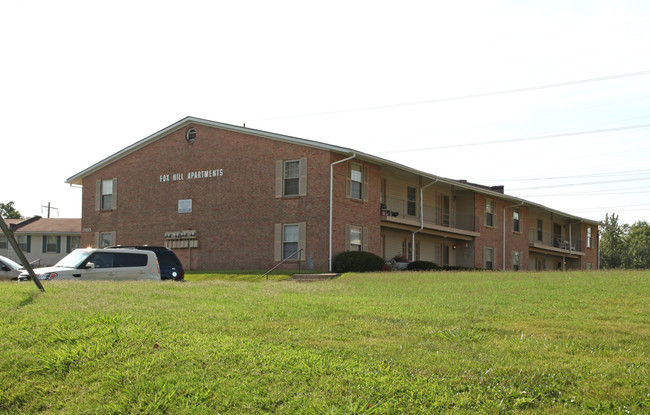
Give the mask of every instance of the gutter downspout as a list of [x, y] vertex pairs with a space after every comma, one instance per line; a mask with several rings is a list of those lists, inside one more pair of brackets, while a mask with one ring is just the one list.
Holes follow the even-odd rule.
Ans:
[[333, 206], [333, 169], [334, 165], [356, 158], [356, 153], [352, 153], [354, 154], [350, 157], [334, 162], [330, 164], [330, 184], [329, 207], [329, 248], [328, 267], [328, 271], [332, 273], [332, 240]]
[[506, 269], [506, 214], [506, 209], [514, 208], [517, 207], [522, 206], [526, 203], [524, 202], [523, 201], [519, 203], [514, 205], [507, 206], [503, 208], [503, 251], [502, 256], [503, 254], [502, 266], [504, 272]]
[[436, 177], [434, 181], [420, 188], [420, 228], [412, 233], [412, 241], [411, 250], [412, 248], [411, 257], [411, 262], [415, 261], [415, 234], [422, 231], [424, 227], [424, 218], [423, 213], [424, 215], [423, 204], [423, 190], [428, 187], [438, 182], [439, 178]]

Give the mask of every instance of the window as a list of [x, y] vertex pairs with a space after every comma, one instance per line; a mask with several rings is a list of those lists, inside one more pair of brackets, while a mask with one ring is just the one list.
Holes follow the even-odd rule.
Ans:
[[80, 236], [68, 236], [67, 241], [67, 248], [66, 250], [68, 253], [76, 249], [80, 248]]
[[413, 187], [407, 187], [407, 214], [411, 216], [416, 216], [416, 189]]
[[112, 180], [102, 180], [101, 201], [101, 209], [104, 210], [111, 209], [112, 207], [113, 184]]
[[350, 196], [355, 199], [359, 199], [359, 200], [363, 199], [363, 170], [361, 165], [352, 164], [350, 173], [351, 189]]
[[537, 240], [541, 242], [542, 240], [543, 242], [543, 220], [539, 219], [537, 221]]
[[495, 265], [495, 249], [490, 247], [484, 247], [484, 268], [490, 270], [494, 269]]
[[350, 228], [350, 250], [353, 251], [362, 251], [362, 230], [360, 227], [354, 226]]
[[106, 180], [96, 180], [96, 210], [115, 210], [117, 206], [117, 179], [110, 179]]
[[513, 210], [512, 224], [512, 228], [513, 232], [519, 233], [521, 232], [520, 223], [520, 214], [518, 210]]
[[114, 267], [139, 267], [146, 266], [148, 262], [148, 256], [145, 254], [118, 253], [117, 253], [114, 253]]
[[0, 249], [8, 249], [8, 241], [6, 237], [2, 235], [0, 235]]
[[297, 259], [297, 255], [299, 239], [299, 230], [298, 225], [284, 225], [283, 230], [283, 259], [292, 258]]
[[593, 248], [593, 244], [592, 229], [591, 227], [587, 227], [587, 248]]
[[27, 253], [31, 252], [31, 236], [29, 235], [17, 235], [16, 238], [18, 244], [20, 249], [24, 252]]
[[114, 245], [113, 236], [114, 235], [110, 232], [101, 232], [99, 236], [99, 248], [103, 248], [108, 247]]
[[496, 225], [495, 217], [496, 209], [495, 202], [492, 200], [487, 200], [486, 203], [486, 212], [485, 225], [489, 227], [495, 227]]
[[113, 253], [109, 252], [95, 252], [92, 257], [89, 261], [94, 263], [95, 268], [114, 268], [114, 257]]
[[307, 158], [302, 158], [298, 160], [276, 160], [276, 185], [275, 194], [276, 198], [306, 196], [307, 192]]
[[300, 161], [285, 161], [284, 166], [284, 196], [298, 196], [299, 194], [300, 166]]
[[302, 222], [303, 223], [283, 224], [275, 224], [275, 247], [274, 260], [278, 262], [287, 259], [290, 261], [304, 261], [306, 257], [306, 246], [305, 242], [306, 236], [306, 223]]
[[516, 271], [520, 270], [521, 262], [521, 252], [517, 251], [513, 251], [512, 254], [512, 270]]
[[346, 250], [351, 251], [367, 251], [368, 249], [367, 243], [368, 229], [367, 227], [364, 227], [352, 225], [346, 225]]
[[61, 239], [56, 237], [58, 236], [44, 236], [45, 241], [44, 242], [45, 247], [44, 252], [45, 253], [55, 253], [60, 252], [59, 249], [59, 245], [58, 241]]

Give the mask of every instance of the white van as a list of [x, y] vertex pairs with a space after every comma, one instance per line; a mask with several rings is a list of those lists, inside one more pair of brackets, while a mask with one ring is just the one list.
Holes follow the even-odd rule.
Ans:
[[[79, 280], [83, 281], [102, 280], [113, 280], [117, 281], [130, 280], [161, 280], [159, 265], [155, 253], [150, 251], [131, 249], [114, 248], [100, 249], [89, 248], [87, 249], [76, 249], [52, 267], [34, 269], [36, 276], [41, 280]], [[27, 281], [32, 279], [25, 270], [18, 277], [18, 281]]]

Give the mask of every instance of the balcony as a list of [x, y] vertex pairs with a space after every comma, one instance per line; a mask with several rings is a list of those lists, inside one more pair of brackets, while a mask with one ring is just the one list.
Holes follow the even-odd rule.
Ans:
[[[427, 229], [433, 229], [473, 236], [478, 236], [477, 216], [457, 213], [448, 209], [443, 209], [439, 207], [424, 205], [423, 207], [424, 213], [423, 217], [424, 227]], [[382, 221], [416, 226], [420, 227], [420, 218], [419, 214], [420, 204], [392, 197], [386, 197], [386, 205], [382, 204], [380, 208], [380, 213]]]
[[551, 252], [566, 254], [584, 255], [584, 240], [570, 238], [565, 235], [560, 235], [549, 232], [544, 232], [531, 228], [529, 231], [529, 242], [530, 246]]

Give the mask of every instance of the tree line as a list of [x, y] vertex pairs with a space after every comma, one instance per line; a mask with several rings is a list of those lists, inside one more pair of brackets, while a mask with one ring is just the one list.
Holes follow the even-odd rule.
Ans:
[[650, 224], [645, 221], [638, 221], [631, 225], [625, 224], [619, 224], [618, 215], [612, 213], [611, 215], [606, 214], [605, 221], [600, 233], [601, 268], [606, 269], [621, 268], [650, 269]]

